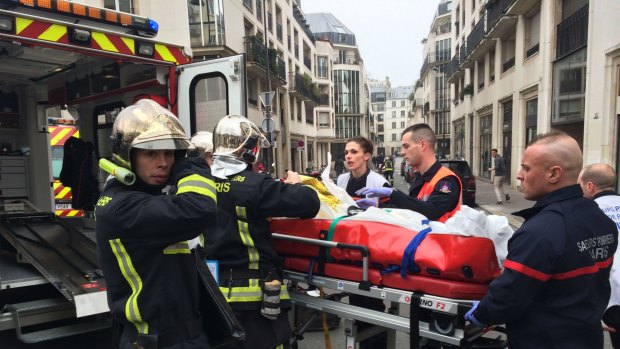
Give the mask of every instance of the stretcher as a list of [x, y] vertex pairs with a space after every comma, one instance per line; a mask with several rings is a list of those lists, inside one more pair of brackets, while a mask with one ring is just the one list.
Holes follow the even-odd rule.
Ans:
[[[335, 241], [333, 233], [330, 240], [321, 235], [328, 235], [326, 229], [317, 235], [310, 227], [331, 225], [331, 222], [316, 222], [309, 225], [310, 220], [291, 220], [278, 222], [274, 221], [271, 226], [274, 245], [280, 254], [284, 256], [284, 278], [291, 283], [291, 300], [296, 305], [322, 312], [338, 315], [344, 319], [346, 348], [355, 348], [355, 343], [385, 330], [388, 334], [388, 348], [396, 348], [396, 331], [409, 333], [409, 348], [418, 348], [423, 344], [433, 342], [444, 347], [477, 348], [506, 348], [507, 344], [503, 327], [476, 328], [465, 323], [463, 316], [471, 307], [472, 301], [481, 299], [487, 291], [489, 282], [473, 278], [465, 279], [457, 273], [450, 278], [442, 278], [422, 272], [410, 273], [391, 272], [372, 258], [373, 244], [371, 239], [364, 244]], [[347, 304], [340, 301], [351, 293], [390, 302], [388, 313]], [[330, 297], [320, 298], [308, 294], [307, 289], [320, 288]], [[297, 340], [303, 337], [303, 323], [296, 329], [291, 343], [294, 347]], [[359, 322], [369, 323], [375, 326], [358, 331]], [[370, 222], [363, 222], [367, 230], [372, 230]], [[332, 256], [350, 256], [346, 259], [336, 259]], [[285, 230], [286, 234], [275, 232]]]

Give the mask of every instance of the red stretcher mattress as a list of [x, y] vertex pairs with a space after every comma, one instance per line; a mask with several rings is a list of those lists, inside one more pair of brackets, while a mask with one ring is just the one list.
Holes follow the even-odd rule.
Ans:
[[[418, 232], [398, 226], [376, 222], [352, 220], [342, 220], [337, 222], [330, 232], [331, 220], [309, 219], [305, 220], [295, 219], [274, 219], [271, 223], [271, 232], [300, 237], [328, 240], [341, 243], [367, 246], [370, 253], [370, 262], [373, 267], [379, 269], [391, 268], [398, 271], [392, 272], [389, 278], [404, 278], [408, 274], [412, 274], [434, 278], [462, 281], [473, 283], [487, 284], [499, 275], [500, 271], [493, 242], [486, 238], [445, 234], [421, 233], [417, 240]], [[310, 258], [317, 258], [321, 247], [287, 240], [274, 239], [275, 250], [282, 256], [292, 256]], [[360, 251], [335, 248], [329, 248], [329, 261], [351, 263], [359, 262], [363, 259]]]
[[[382, 286], [414, 292], [415, 291], [438, 296], [457, 299], [479, 300], [485, 295], [488, 289], [488, 284], [473, 283], [453, 280], [446, 280], [417, 275], [408, 274], [404, 279], [397, 273], [393, 273], [381, 276], [378, 269], [368, 269], [368, 278], [371, 283], [376, 286]], [[333, 278], [358, 282], [362, 282], [362, 268], [357, 266], [351, 265], [332, 263], [325, 263], [325, 275]], [[307, 273], [312, 259], [297, 257], [287, 257], [284, 261], [284, 269]], [[313, 273], [318, 273], [318, 263], [314, 263]]]

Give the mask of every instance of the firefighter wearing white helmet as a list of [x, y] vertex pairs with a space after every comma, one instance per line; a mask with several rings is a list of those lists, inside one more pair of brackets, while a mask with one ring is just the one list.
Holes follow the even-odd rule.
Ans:
[[212, 167], [218, 193], [218, 225], [209, 228], [205, 235], [205, 254], [211, 259], [217, 259], [220, 289], [242, 324], [246, 334], [246, 340], [234, 348], [271, 349], [282, 344], [288, 345], [291, 333], [287, 312], [290, 307], [290, 299], [281, 277], [281, 260], [272, 248], [268, 218], [273, 217], [314, 218], [319, 210], [319, 198], [314, 190], [299, 184], [300, 176], [290, 170], [284, 182], [276, 181], [264, 174], [253, 172], [250, 165], [256, 161], [261, 147], [269, 145], [255, 124], [242, 116], [232, 115], [219, 120], [214, 132], [214, 163]]
[[194, 134], [190, 140], [191, 145], [187, 155], [194, 156], [203, 157], [210, 166], [213, 164], [213, 133], [205, 131], [200, 131]]
[[[215, 224], [217, 213], [215, 184], [205, 161], [199, 158], [183, 158], [189, 143], [180, 124], [174, 115], [151, 100], [141, 100], [119, 113], [114, 123], [111, 142], [116, 163], [135, 172], [138, 178], [134, 184], [126, 185], [114, 179], [109, 180], [96, 206], [96, 232], [101, 264], [107, 283], [108, 304], [115, 321], [120, 324], [121, 332], [119, 342], [119, 348], [204, 348], [208, 346], [199, 311], [199, 281], [195, 261], [186, 241], [195, 238], [204, 227]], [[176, 186], [175, 194], [166, 194], [162, 191], [170, 185]]]

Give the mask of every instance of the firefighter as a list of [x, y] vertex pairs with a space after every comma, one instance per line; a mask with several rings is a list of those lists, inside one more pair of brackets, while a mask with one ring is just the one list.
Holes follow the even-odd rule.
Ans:
[[393, 186], [393, 173], [394, 169], [392, 159], [388, 157], [385, 160], [383, 168], [383, 174], [387, 181], [389, 182], [390, 186]]
[[[115, 322], [120, 325], [120, 348], [207, 348], [207, 339], [203, 330], [199, 308], [199, 282], [195, 260], [190, 251], [187, 240], [197, 237], [205, 226], [214, 225], [217, 217], [216, 190], [209, 168], [202, 158], [184, 158], [189, 144], [181, 125], [174, 115], [151, 100], [141, 100], [120, 112], [114, 123], [111, 138], [113, 158], [117, 165], [133, 171], [137, 178], [133, 185], [125, 185], [115, 179], [110, 179], [96, 205], [96, 234], [101, 264], [107, 283], [108, 304]], [[177, 186], [175, 194], [164, 194], [170, 184]]]
[[188, 156], [194, 156], [203, 157], [209, 166], [212, 166], [213, 162], [213, 134], [210, 132], [204, 131], [200, 131], [194, 134], [190, 140], [190, 144], [194, 147], [188, 151]]
[[579, 145], [576, 140], [563, 132], [553, 131], [533, 138], [523, 154], [517, 178], [522, 184], [522, 191], [526, 200], [536, 201], [535, 206], [513, 213], [526, 220], [508, 241], [508, 253], [502, 274], [491, 283], [486, 296], [465, 315], [466, 319], [479, 326], [487, 324], [506, 324], [508, 343], [509, 348], [564, 348], [603, 349], [604, 344], [601, 319], [607, 306], [610, 295], [610, 270], [617, 245], [618, 232], [613, 221], [606, 216], [594, 201], [584, 198], [582, 189], [577, 183], [583, 160]]
[[252, 166], [257, 160], [261, 147], [269, 147], [268, 142], [257, 127], [245, 117], [232, 115], [219, 120], [214, 132], [214, 163], [212, 167], [218, 193], [218, 225], [210, 227], [205, 235], [205, 253], [208, 259], [216, 261], [220, 289], [236, 314], [246, 333], [246, 340], [234, 347], [260, 349], [287, 346], [292, 335], [287, 313], [290, 306], [290, 299], [281, 277], [281, 258], [273, 251], [269, 228], [269, 217], [314, 218], [320, 209], [319, 197], [313, 189], [300, 185], [300, 177], [296, 172], [288, 171], [285, 181], [275, 181], [270, 176], [252, 171]]
[[[458, 176], [439, 162], [436, 157], [434, 149], [436, 141], [436, 136], [432, 129], [426, 124], [415, 124], [405, 129], [402, 134], [402, 146], [401, 153], [409, 164], [418, 169], [417, 174], [411, 183], [408, 195], [396, 189], [383, 187], [369, 187], [363, 188], [357, 192], [358, 196], [381, 197], [379, 198], [390, 197], [389, 206], [406, 209], [410, 209], [424, 215], [429, 219], [444, 222], [451, 217], [460, 209], [461, 201], [462, 184]], [[367, 205], [363, 200], [357, 204], [364, 209]]]

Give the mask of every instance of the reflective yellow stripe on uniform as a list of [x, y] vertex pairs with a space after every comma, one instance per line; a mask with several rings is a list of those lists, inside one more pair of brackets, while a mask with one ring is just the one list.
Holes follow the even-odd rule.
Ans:
[[[249, 231], [249, 226], [247, 222], [247, 213], [245, 207], [236, 206], [236, 212], [238, 219], [238, 228], [241, 239], [243, 243], [247, 248], [248, 252], [249, 263], [248, 268], [251, 269], [259, 269], [259, 253], [255, 246], [254, 242]], [[257, 286], [259, 279], [249, 279], [250, 286]]]
[[193, 174], [179, 180], [178, 184], [178, 188], [177, 195], [189, 192], [193, 192], [207, 196], [211, 198], [217, 202], [216, 191], [216, 187], [214, 181], [204, 177], [197, 174]]
[[163, 251], [164, 254], [189, 254], [191, 253], [189, 247], [189, 245], [187, 241], [183, 241], [167, 246]]
[[116, 257], [119, 268], [127, 282], [131, 286], [132, 292], [125, 305], [125, 312], [127, 320], [131, 323], [133, 323], [139, 333], [144, 334], [148, 334], [148, 324], [142, 320], [138, 306], [138, 297], [143, 287], [142, 281], [134, 267], [130, 257], [120, 239], [109, 240], [112, 251]]
[[[228, 302], [261, 302], [263, 299], [263, 293], [260, 286], [249, 286], [247, 287], [220, 287], [220, 291], [224, 294]], [[290, 296], [287, 289], [286, 285], [282, 284], [280, 292], [280, 300], [290, 300]]]

